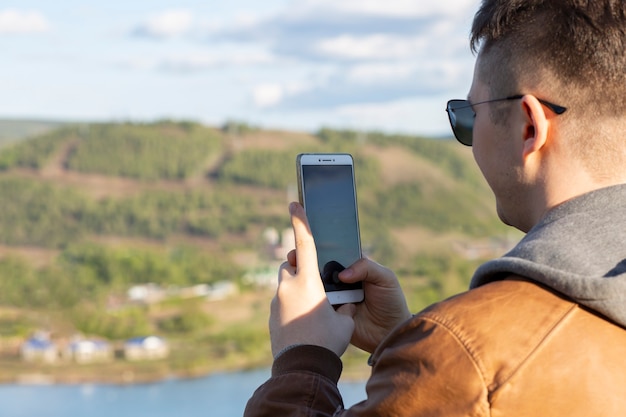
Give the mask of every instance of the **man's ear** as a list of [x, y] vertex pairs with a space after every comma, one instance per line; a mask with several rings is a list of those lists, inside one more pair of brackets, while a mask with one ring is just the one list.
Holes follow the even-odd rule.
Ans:
[[546, 114], [545, 109], [536, 97], [532, 95], [524, 95], [521, 100], [521, 105], [523, 113], [524, 121], [522, 132], [523, 146], [523, 158], [525, 159], [535, 152], [539, 151], [547, 144], [549, 129], [549, 121]]

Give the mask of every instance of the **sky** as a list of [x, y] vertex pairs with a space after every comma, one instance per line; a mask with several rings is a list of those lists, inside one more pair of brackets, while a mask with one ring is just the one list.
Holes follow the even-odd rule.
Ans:
[[469, 47], [469, 29], [479, 0], [440, 0], [427, 2], [415, 0], [114, 0], [101, 1], [57, 0], [1, 0], [0, 5], [0, 118], [30, 118], [69, 121], [152, 121], [161, 119], [190, 120], [217, 126], [232, 120], [265, 128], [313, 131], [326, 127], [430, 135], [450, 135], [445, 106], [447, 99], [466, 97], [471, 81], [474, 59]]

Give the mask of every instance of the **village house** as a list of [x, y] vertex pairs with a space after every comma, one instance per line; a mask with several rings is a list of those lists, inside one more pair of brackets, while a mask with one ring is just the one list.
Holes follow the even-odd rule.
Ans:
[[66, 360], [71, 360], [79, 364], [85, 364], [107, 362], [112, 360], [114, 351], [110, 343], [100, 340], [94, 340], [78, 338], [69, 343], [64, 352], [64, 356]]
[[144, 337], [138, 337], [127, 340], [124, 345], [124, 357], [130, 361], [155, 360], [167, 358], [169, 355], [169, 347], [167, 342], [163, 338], [156, 336], [146, 336]]
[[219, 281], [209, 286], [209, 291], [206, 293], [205, 298], [210, 301], [222, 300], [230, 296], [238, 294], [238, 287], [235, 283], [227, 281]]
[[158, 285], [154, 283], [143, 284], [135, 285], [129, 288], [127, 292], [127, 297], [130, 302], [146, 304], [152, 304], [164, 300], [167, 296], [167, 291]]
[[41, 333], [37, 333], [25, 341], [20, 348], [20, 355], [25, 362], [36, 362], [49, 364], [56, 363], [59, 359], [59, 350], [56, 344], [52, 342], [47, 334]]
[[135, 285], [129, 288], [127, 292], [128, 301], [132, 303], [148, 304], [152, 304], [163, 301], [169, 297], [179, 297], [184, 299], [204, 297], [208, 300], [220, 300], [232, 295], [237, 294], [238, 290], [237, 284], [229, 281], [221, 281], [211, 284], [200, 284], [187, 287], [179, 288], [172, 287], [165, 289], [154, 283]]

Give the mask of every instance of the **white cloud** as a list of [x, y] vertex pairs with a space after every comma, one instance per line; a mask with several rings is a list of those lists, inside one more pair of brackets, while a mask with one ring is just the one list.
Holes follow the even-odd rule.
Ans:
[[314, 50], [321, 55], [337, 59], [362, 60], [385, 60], [405, 58], [413, 58], [422, 53], [428, 47], [429, 43], [425, 38], [416, 37], [406, 38], [381, 34], [372, 35], [360, 37], [349, 35], [344, 35], [330, 39], [322, 39], [314, 46]]
[[471, 16], [469, 9], [479, 0], [440, 0], [426, 4], [412, 0], [294, 0], [277, 13], [266, 15], [237, 12], [227, 20], [183, 10], [170, 10], [151, 17], [134, 32], [154, 38], [182, 36], [181, 42], [193, 42], [192, 53], [154, 57], [151, 62], [144, 60], [129, 63], [131, 67], [173, 73], [199, 72], [225, 68], [244, 69], [246, 75], [261, 65], [264, 69], [254, 76], [256, 87], [244, 86], [248, 98], [256, 109], [294, 111], [332, 109], [362, 103], [373, 105], [447, 93], [465, 85], [466, 73], [471, 71], [467, 41], [468, 26], [461, 22]]
[[426, 2], [411, 0], [388, 0], [384, 1], [376, 0], [303, 0], [296, 4], [293, 10], [298, 13], [308, 13], [321, 10], [332, 11], [348, 14], [370, 15], [378, 16], [408, 18], [409, 17], [422, 17], [443, 14], [450, 16], [467, 14], [467, 11], [477, 4], [477, 0], [442, 0]]
[[363, 129], [379, 129], [417, 132], [436, 135], [449, 134], [449, 126], [444, 108], [445, 98], [432, 98], [428, 99], [407, 99], [375, 104], [369, 103], [340, 106], [335, 113], [348, 123]]
[[291, 5], [279, 15], [241, 33], [233, 32], [233, 38], [253, 43], [262, 41], [278, 56], [306, 66], [311, 69], [303, 76], [309, 79], [325, 72], [325, 76], [316, 82], [310, 82], [310, 88], [289, 94], [275, 86], [273, 99], [262, 101], [264, 108], [278, 108], [283, 110], [306, 109], [344, 109], [344, 116], [356, 111], [351, 105], [375, 106], [371, 113], [376, 114], [387, 103], [451, 93], [464, 88], [472, 68], [472, 59], [468, 44], [470, 10], [479, 0], [444, 0], [428, 3], [400, 0], [302, 0]]
[[467, 49], [469, 28], [470, 10], [479, 0], [443, 0], [427, 3], [410, 0], [340, 0], [301, 0], [290, 4], [280, 13], [264, 18], [252, 18], [221, 24], [214, 30], [204, 30], [205, 35], [213, 42], [232, 42], [236, 44], [262, 44], [278, 55], [302, 61], [326, 61], [330, 62], [349, 61], [414, 60], [419, 57], [427, 60], [456, 53], [461, 49]]
[[340, 115], [347, 116], [363, 120], [369, 120], [374, 124], [380, 124], [389, 119], [396, 119], [400, 116], [408, 116], [415, 113], [415, 106], [413, 102], [402, 100], [386, 103], [369, 103], [340, 106], [337, 110]]
[[272, 88], [263, 88], [256, 91], [254, 102], [259, 108], [272, 108], [289, 111], [299, 111], [303, 109], [336, 109], [348, 106], [362, 104], [379, 106], [383, 103], [414, 99], [420, 97], [433, 97], [439, 95], [457, 95], [459, 90], [464, 92], [471, 78], [471, 62], [458, 57], [443, 58], [432, 60], [407, 60], [383, 62], [375, 61], [363, 62], [356, 65], [334, 66], [326, 66], [316, 71], [312, 71], [300, 80], [296, 77], [291, 82], [291, 88], [278, 82], [271, 84]]
[[156, 57], [140, 56], [134, 56], [119, 60], [115, 66], [120, 68], [141, 71], [159, 71], [179, 73], [197, 72], [208, 71], [223, 68], [248, 68], [257, 69], [263, 66], [267, 66], [277, 62], [277, 58], [271, 54], [264, 51], [253, 51], [235, 50], [221, 53], [213, 51], [209, 51], [197, 50], [199, 51], [182, 54], [174, 54], [167, 56]]
[[284, 88], [279, 84], [262, 84], [255, 87], [253, 91], [253, 99], [254, 103], [257, 107], [262, 108], [272, 107], [278, 104], [283, 100], [284, 96]]
[[39, 33], [46, 32], [50, 29], [50, 25], [46, 18], [38, 11], [23, 11], [15, 9], [7, 9], [0, 12], [0, 34], [16, 34]]
[[314, 87], [303, 83], [294, 82], [282, 83], [270, 83], [260, 84], [255, 87], [252, 92], [253, 101], [255, 106], [262, 109], [265, 108], [275, 107], [282, 103], [285, 99], [305, 92], [310, 90]]
[[267, 65], [275, 62], [276, 58], [271, 54], [261, 51], [231, 51], [233, 52], [220, 54], [204, 52], [199, 52], [183, 56], [172, 57], [166, 58], [156, 65], [157, 69], [180, 72], [189, 72], [209, 70], [217, 68], [230, 67], [251, 67]]
[[178, 36], [187, 33], [193, 26], [194, 17], [191, 11], [179, 9], [181, 10], [169, 10], [150, 16], [145, 23], [139, 26], [135, 31], [136, 34], [159, 38], [165, 38]]
[[362, 84], [369, 84], [383, 82], [389, 80], [407, 79], [409, 77], [414, 74], [417, 68], [415, 64], [401, 63], [392, 64], [380, 63], [374, 64], [365, 64], [357, 65], [349, 69], [346, 74], [346, 78], [355, 83]]
[[[468, 9], [479, 0], [435, 0], [431, 2], [410, 0], [277, 0], [243, 3], [238, 1], [208, 2], [187, 1], [177, 2], [148, 1], [125, 3], [121, 0], [80, 6], [74, 1], [0, 1], [0, 40], [4, 42], [7, 54], [0, 68], [1, 81], [9, 89], [0, 102], [0, 109], [8, 114], [102, 117], [124, 114], [153, 117], [169, 114], [217, 120], [229, 117], [254, 120], [258, 124], [304, 125], [312, 129], [323, 123], [351, 123], [355, 126], [402, 126], [415, 131], [435, 125], [434, 117], [442, 117], [445, 129], [446, 115], [440, 108], [447, 97], [464, 96], [471, 79], [473, 61], [467, 40], [473, 10]], [[38, 36], [38, 43], [27, 37], [4, 35], [11, 33], [39, 33], [54, 30], [54, 38]], [[58, 101], [60, 90], [71, 92], [68, 100]], [[144, 40], [128, 39], [130, 33], [145, 36]], [[425, 115], [431, 107], [437, 112], [431, 117]], [[423, 112], [415, 103], [422, 100]], [[93, 84], [94, 77], [102, 81]]]
[[147, 71], [156, 69], [158, 65], [155, 60], [143, 57], [136, 56], [129, 59], [122, 60], [112, 66], [114, 66], [123, 69], [127, 69], [135, 71]]
[[234, 25], [239, 28], [253, 27], [257, 25], [262, 22], [262, 19], [258, 16], [254, 14], [247, 12], [241, 12], [236, 15], [234, 19]]

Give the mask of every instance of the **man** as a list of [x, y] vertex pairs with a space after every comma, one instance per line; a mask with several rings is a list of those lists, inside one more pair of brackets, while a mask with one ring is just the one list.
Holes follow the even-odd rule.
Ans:
[[[278, 291], [272, 303], [270, 330], [275, 359], [271, 378], [254, 393], [247, 406], [246, 416], [331, 415], [350, 416], [625, 416], [626, 410], [626, 0], [484, 0], [473, 22], [471, 45], [478, 53], [473, 81], [467, 101], [452, 100], [447, 106], [456, 139], [473, 147], [474, 158], [495, 195], [498, 213], [503, 222], [528, 233], [508, 255], [482, 265], [475, 273], [469, 291], [432, 306], [411, 318], [393, 273], [369, 260], [361, 260], [340, 275], [345, 282], [364, 281], [365, 301], [358, 305], [344, 305], [336, 311], [324, 300], [314, 245], [302, 207], [293, 203], [290, 208], [297, 247], [280, 270]], [[367, 385], [367, 399], [345, 411], [336, 384], [341, 372], [340, 357], [349, 342], [372, 353], [372, 373]]]

